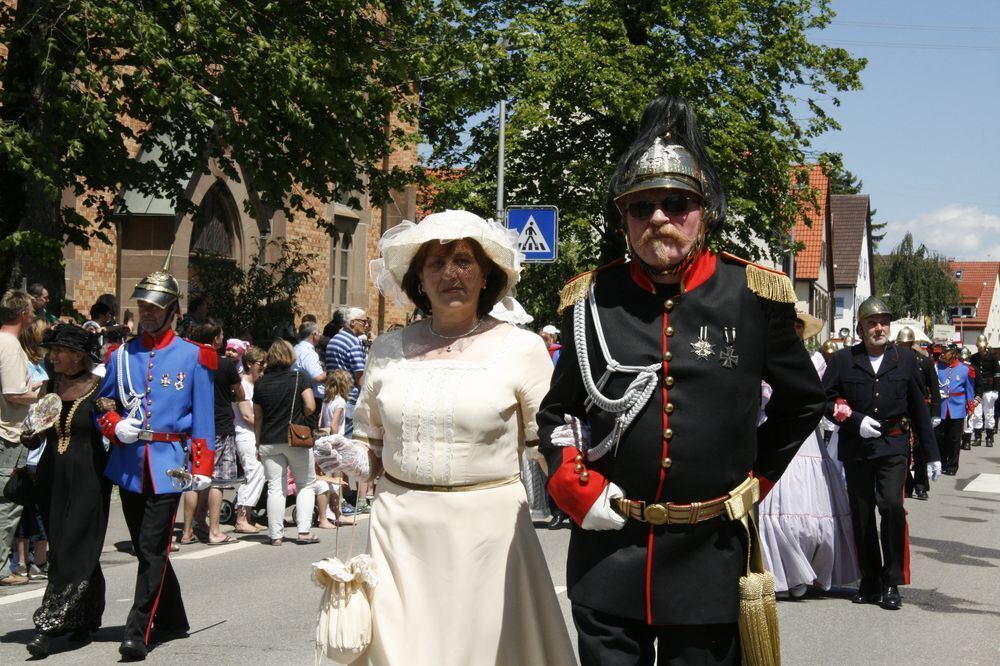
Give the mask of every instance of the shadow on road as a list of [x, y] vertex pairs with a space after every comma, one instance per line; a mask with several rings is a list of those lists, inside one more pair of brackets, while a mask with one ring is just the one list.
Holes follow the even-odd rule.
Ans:
[[987, 519], [981, 518], [968, 517], [958, 516], [942, 516], [943, 519], [951, 520], [970, 523], [981, 523], [988, 522]]
[[910, 536], [910, 543], [915, 546], [930, 550], [921, 554], [944, 563], [966, 566], [993, 567], [998, 565], [987, 560], [1000, 560], [1000, 549], [976, 546], [954, 541], [924, 538], [924, 537]]
[[[87, 641], [72, 641], [67, 637], [57, 637], [52, 640], [51, 655], [71, 652], [85, 646], [90, 643], [117, 643], [121, 641], [125, 626], [119, 625], [117, 626], [103, 627], [91, 635]], [[0, 642], [7, 644], [20, 644], [25, 645], [31, 640], [35, 633], [35, 629], [21, 629], [10, 631], [0, 637]], [[26, 661], [37, 661], [34, 659], [26, 657]]]
[[924, 589], [907, 587], [904, 596], [905, 604], [911, 604], [926, 611], [937, 613], [959, 613], [964, 614], [1000, 616], [1000, 611], [989, 610], [975, 607], [983, 605], [973, 600], [950, 596], [940, 592], [936, 589]]

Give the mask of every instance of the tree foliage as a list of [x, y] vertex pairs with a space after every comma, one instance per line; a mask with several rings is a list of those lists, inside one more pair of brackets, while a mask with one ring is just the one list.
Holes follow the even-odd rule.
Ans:
[[607, 228], [602, 218], [606, 184], [617, 158], [634, 138], [643, 106], [665, 91], [687, 98], [693, 105], [731, 202], [728, 235], [720, 244], [755, 258], [763, 253], [755, 239], [763, 239], [769, 252], [787, 251], [790, 227], [798, 217], [803, 198], [791, 195], [789, 165], [805, 162], [812, 138], [839, 126], [827, 110], [838, 104], [837, 93], [860, 87], [859, 73], [865, 64], [843, 50], [814, 43], [811, 32], [827, 25], [834, 14], [826, 0], [722, 0], [717, 2], [576, 0], [523, 3], [515, 0], [483, 1], [464, 13], [456, 0], [440, 0], [455, 16], [454, 26], [477, 44], [493, 45], [475, 67], [468, 67], [459, 53], [445, 74], [422, 81], [422, 130], [433, 148], [431, 160], [436, 167], [470, 166], [467, 178], [445, 185], [437, 206], [462, 206], [493, 217], [498, 128], [495, 107], [502, 96], [508, 104], [506, 179], [508, 204], [551, 204], [560, 206], [562, 257], [557, 265], [529, 267], [520, 292], [530, 313], [551, 320], [562, 278], [622, 254], [621, 230]]
[[212, 314], [222, 322], [225, 332], [258, 341], [270, 339], [275, 327], [293, 323], [298, 313], [296, 297], [300, 289], [310, 278], [309, 266], [317, 256], [306, 250], [300, 241], [270, 241], [278, 251], [278, 259], [272, 262], [263, 262], [258, 254], [253, 257], [248, 268], [242, 270], [232, 259], [197, 253], [190, 258], [193, 270], [192, 291], [208, 295]]
[[911, 233], [907, 233], [896, 248], [888, 255], [876, 255], [874, 264], [875, 282], [878, 294], [883, 295], [888, 306], [896, 317], [927, 317], [933, 323], [948, 322], [947, 309], [959, 301], [959, 290], [946, 258], [921, 245], [915, 249]]

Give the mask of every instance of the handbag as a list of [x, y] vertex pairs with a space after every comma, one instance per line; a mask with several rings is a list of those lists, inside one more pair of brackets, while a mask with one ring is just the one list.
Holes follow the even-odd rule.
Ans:
[[292, 423], [294, 416], [294, 410], [295, 400], [298, 394], [298, 380], [299, 376], [296, 371], [295, 378], [295, 388], [291, 408], [287, 434], [288, 442], [291, 447], [302, 448], [312, 448], [314, 441], [312, 430], [308, 425], [301, 425]]
[[18, 467], [13, 470], [3, 489], [3, 495], [8, 501], [21, 506], [28, 506], [34, 502], [34, 481], [32, 476], [26, 467]]

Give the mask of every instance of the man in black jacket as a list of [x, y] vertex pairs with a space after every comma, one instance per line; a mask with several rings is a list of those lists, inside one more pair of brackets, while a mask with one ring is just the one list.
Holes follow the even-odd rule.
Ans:
[[[932, 426], [936, 428], [940, 422], [940, 408], [941, 400], [935, 363], [922, 349], [914, 349], [915, 337], [913, 330], [904, 326], [897, 335], [896, 345], [913, 351], [918, 367], [924, 401], [928, 406], [932, 421]], [[927, 474], [925, 451], [922, 446], [914, 446], [914, 431], [910, 431], [910, 453], [912, 465], [905, 482], [906, 496], [922, 500], [928, 500], [929, 484]]]
[[[720, 231], [725, 214], [725, 197], [685, 101], [663, 96], [647, 106], [638, 138], [619, 163], [610, 184], [608, 219], [623, 226], [632, 256], [575, 278], [562, 291], [564, 345], [539, 416], [541, 450], [549, 461], [551, 496], [574, 521], [568, 555], [568, 586], [583, 666], [647, 663], [657, 649], [661, 658], [706, 663], [740, 663], [738, 577], [746, 570], [746, 540], [741, 522], [726, 519], [722, 501], [759, 481], [763, 493], [774, 484], [822, 415], [824, 397], [809, 356], [794, 332], [794, 290], [785, 275], [708, 249], [706, 240]], [[765, 423], [758, 428], [762, 379], [773, 387]]]
[[1000, 363], [989, 346], [987, 337], [981, 334], [977, 340], [977, 352], [971, 356], [969, 362], [975, 371], [975, 382], [976, 404], [971, 420], [974, 431], [973, 446], [981, 446], [983, 439], [983, 431], [985, 426], [985, 441], [987, 447], [993, 447], [996, 422], [996, 406], [1000, 384]]
[[[910, 583], [908, 540], [903, 495], [908, 465], [911, 428], [924, 451], [928, 476], [934, 481], [941, 475], [941, 462], [914, 353], [891, 343], [888, 336], [891, 316], [885, 303], [876, 297], [869, 297], [858, 308], [858, 333], [863, 342], [832, 355], [823, 379], [828, 402], [827, 416], [840, 424], [838, 457], [844, 464], [852, 515], [854, 536], [862, 577], [858, 592], [852, 599], [855, 603], [879, 603], [884, 609], [895, 610], [903, 605], [898, 586]], [[879, 531], [874, 518], [877, 506], [881, 520], [881, 553]]]

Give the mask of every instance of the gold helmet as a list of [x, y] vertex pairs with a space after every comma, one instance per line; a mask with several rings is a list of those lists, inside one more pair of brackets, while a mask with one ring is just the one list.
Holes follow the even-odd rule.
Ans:
[[874, 296], [870, 296], [861, 303], [858, 310], [858, 321], [860, 322], [869, 317], [879, 315], [886, 315], [891, 318], [892, 314], [885, 302], [881, 299]]
[[897, 343], [914, 343], [916, 340], [913, 330], [909, 327], [903, 327], [897, 335], [896, 340]]
[[825, 341], [821, 347], [821, 353], [825, 355], [832, 354], [839, 350], [838, 349], [837, 344], [831, 340]]
[[635, 164], [625, 175], [623, 190], [615, 194], [615, 201], [619, 201], [625, 196], [634, 192], [659, 188], [685, 189], [703, 198], [705, 190], [705, 180], [702, 171], [691, 152], [681, 144], [671, 142], [669, 134], [665, 137], [659, 137], [654, 140], [652, 145], [641, 155]]
[[150, 303], [160, 308], [165, 309], [176, 303], [180, 295], [179, 285], [176, 279], [167, 272], [172, 256], [172, 246], [164, 262], [163, 268], [144, 277], [136, 286], [132, 295], [133, 299]]
[[980, 353], [982, 353], [989, 349], [989, 344], [986, 335], [979, 335], [977, 339], [976, 345]]
[[972, 352], [966, 347], [962, 346], [960, 353], [961, 358], [963, 361], [967, 361], [971, 358]]

